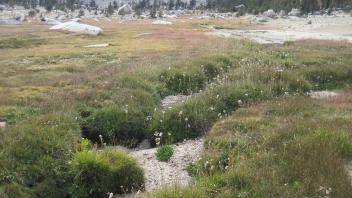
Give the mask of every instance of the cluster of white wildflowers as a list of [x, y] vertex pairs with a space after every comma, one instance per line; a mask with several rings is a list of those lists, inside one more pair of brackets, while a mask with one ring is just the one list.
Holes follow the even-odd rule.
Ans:
[[128, 104], [127, 104], [123, 106], [124, 111], [127, 115], [128, 111]]
[[155, 131], [157, 132], [154, 132], [155, 141], [157, 146], [159, 146], [161, 142], [161, 139], [163, 135], [163, 133], [161, 132]]
[[99, 138], [100, 142], [103, 147], [107, 146], [106, 145], [106, 144], [103, 139], [103, 137], [100, 133]]
[[329, 198], [332, 191], [332, 189], [333, 188], [329, 187], [320, 186], [318, 190], [320, 192], [324, 195], [325, 198]]

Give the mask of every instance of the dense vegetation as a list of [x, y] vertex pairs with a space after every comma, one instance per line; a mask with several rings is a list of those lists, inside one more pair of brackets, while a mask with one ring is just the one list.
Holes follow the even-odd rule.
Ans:
[[135, 161], [123, 153], [110, 151], [96, 152], [83, 151], [75, 154], [71, 167], [71, 171], [74, 175], [72, 187], [71, 186], [72, 197], [100, 197], [102, 198], [107, 197], [109, 192], [118, 193], [120, 194], [125, 193], [134, 192], [139, 190], [143, 190], [144, 178], [142, 169], [138, 167]]
[[174, 152], [173, 148], [171, 146], [167, 145], [162, 145], [164, 146], [159, 147], [157, 150], [156, 156], [158, 160], [163, 161], [169, 161], [172, 156]]
[[352, 189], [350, 178], [347, 174], [345, 168], [345, 160], [350, 160], [352, 153], [351, 118], [352, 90], [347, 88], [338, 98], [322, 101], [300, 96], [288, 96], [276, 99], [249, 107], [245, 106], [236, 111], [233, 115], [214, 125], [208, 135], [205, 145], [205, 150], [201, 160], [188, 166], [189, 173], [195, 177], [195, 184], [187, 188], [178, 187], [167, 189], [154, 193], [150, 197], [282, 197], [349, 197]]
[[[158, 39], [137, 44], [135, 37], [126, 39], [128, 44], [123, 43], [126, 35], [133, 35], [138, 31], [111, 33], [98, 37], [96, 42], [106, 39], [113, 43], [118, 38], [118, 45], [87, 52], [71, 45], [82, 46], [84, 42], [95, 38], [69, 34], [71, 38], [50, 32], [49, 36], [57, 36], [58, 41], [48, 41], [42, 45], [17, 48], [8, 47], [1, 49], [12, 55], [2, 59], [3, 70], [0, 74], [0, 118], [7, 121], [6, 129], [0, 129], [0, 195], [19, 197], [65, 197], [106, 196], [107, 192], [121, 193], [143, 188], [142, 172], [134, 160], [118, 152], [104, 151], [104, 142], [110, 145], [119, 144], [134, 147], [145, 138], [156, 144], [156, 139], [161, 137], [161, 145], [201, 136], [210, 130], [204, 161], [189, 166], [189, 170], [199, 181], [198, 186], [180, 190], [184, 194], [213, 196], [218, 195], [224, 197], [242, 193], [260, 197], [282, 193], [304, 196], [314, 195], [314, 191], [320, 185], [338, 196], [343, 195], [350, 190], [346, 176], [341, 170], [343, 160], [351, 156], [349, 113], [347, 105], [342, 108], [311, 100], [304, 96], [311, 90], [334, 89], [350, 86], [352, 73], [351, 61], [352, 48], [347, 43], [314, 41], [290, 42], [283, 46], [266, 47], [245, 41], [227, 40], [224, 48], [219, 40], [211, 44], [199, 43], [190, 50], [184, 42], [181, 54], [176, 49], [161, 53], [154, 52]], [[189, 101], [170, 109], [160, 109], [160, 99], [171, 94], [195, 94]], [[318, 170], [316, 175], [300, 174], [301, 169]], [[40, 57], [27, 53], [29, 47], [41, 52]], [[264, 101], [263, 108], [242, 109]], [[143, 43], [154, 50], [149, 55], [146, 51], [137, 51], [144, 48]], [[5, 39], [2, 46], [12, 46], [13, 40]], [[252, 117], [246, 115], [257, 110], [262, 114]], [[58, 50], [54, 53], [47, 50], [51, 44]], [[70, 54], [61, 54], [63, 46], [69, 49]], [[189, 58], [181, 58], [187, 52], [192, 53]], [[162, 192], [164, 196], [177, 192]], [[119, 63], [121, 56], [129, 57]], [[321, 150], [325, 151], [323, 155], [316, 155]], [[181, 42], [180, 36], [176, 36], [177, 42]], [[19, 51], [26, 55], [16, 56]], [[146, 59], [147, 55], [155, 59]], [[90, 143], [81, 138], [88, 138]], [[133, 55], [128, 56], [129, 49]], [[212, 54], [206, 53], [213, 49]], [[286, 101], [287, 96], [293, 97]], [[166, 46], [160, 44], [160, 49]], [[219, 50], [219, 45], [225, 49]], [[228, 120], [222, 120], [232, 115]], [[277, 183], [277, 188], [271, 188]]]

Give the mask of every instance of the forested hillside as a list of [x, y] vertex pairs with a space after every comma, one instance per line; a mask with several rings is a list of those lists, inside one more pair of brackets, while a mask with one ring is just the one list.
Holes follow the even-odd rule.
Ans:
[[[164, 9], [205, 9], [216, 10], [225, 12], [232, 11], [236, 11], [236, 6], [241, 5], [245, 5], [244, 9], [248, 12], [261, 12], [269, 9], [280, 10], [290, 10], [293, 8], [299, 8], [306, 12], [317, 10], [332, 8], [343, 8], [350, 9], [352, 4], [352, 0], [190, 0], [192, 1], [184, 0], [137, 0], [139, 8], [144, 8], [149, 9], [153, 4]], [[27, 8], [33, 8], [39, 5], [45, 7], [49, 10], [53, 8], [64, 9], [64, 8], [73, 9], [78, 9], [83, 5], [93, 8], [103, 0], [92, 0], [88, 3], [84, 3], [84, 1], [76, 0], [0, 0], [0, 4], [19, 5], [25, 6]], [[135, 1], [111, 0], [111, 5], [116, 5], [116, 7], [127, 2], [130, 4], [136, 4]]]

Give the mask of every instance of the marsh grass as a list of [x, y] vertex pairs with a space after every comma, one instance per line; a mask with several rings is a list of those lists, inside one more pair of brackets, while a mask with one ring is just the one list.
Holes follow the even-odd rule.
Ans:
[[[201, 160], [194, 164], [190, 165], [189, 170], [195, 177], [195, 184], [185, 189], [181, 188], [158, 191], [153, 196], [175, 197], [175, 194], [190, 197], [192, 192], [203, 192], [200, 196], [209, 197], [219, 197], [238, 196], [261, 197], [291, 196], [298, 197], [307, 196], [311, 197], [320, 196], [343, 197], [349, 196], [351, 188], [350, 179], [345, 170], [345, 160], [349, 160], [352, 154], [351, 133], [351, 124], [345, 114], [350, 110], [340, 106], [334, 102], [345, 96], [340, 96], [334, 99], [326, 101], [318, 101], [305, 97], [285, 97], [276, 99], [246, 108], [241, 108], [225, 120], [214, 125], [209, 133], [205, 145], [205, 150]], [[334, 113], [333, 117], [329, 116]]]
[[46, 43], [44, 39], [42, 39], [29, 38], [27, 39], [11, 38], [9, 39], [4, 39], [0, 40], [0, 49], [13, 48], [26, 48], [38, 46]]
[[[346, 178], [326, 180], [327, 175], [342, 177], [341, 161], [350, 154], [349, 133], [351, 115], [343, 109], [350, 109], [348, 95], [333, 102], [334, 106], [316, 104], [305, 98], [289, 105], [279, 106], [275, 97], [301, 95], [308, 91], [350, 85], [351, 48], [349, 44], [335, 42], [309, 41], [297, 42], [281, 47], [266, 48], [250, 42], [207, 37], [203, 35], [204, 29], [199, 28], [199, 21], [178, 23], [171, 27], [157, 27], [139, 22], [123, 23], [98, 23], [108, 32], [101, 37], [94, 37], [48, 32], [44, 26], [33, 24], [10, 28], [2, 27], [1, 36], [6, 40], [17, 31], [27, 35], [34, 34], [48, 43], [30, 47], [0, 49], [0, 84], [1, 88], [0, 103], [0, 117], [8, 120], [8, 127], [0, 132], [0, 160], [2, 167], [0, 171], [0, 193], [30, 197], [55, 195], [70, 196], [72, 178], [67, 173], [81, 138], [81, 128], [84, 124], [95, 134], [92, 140], [103, 133], [105, 141], [110, 144], [116, 143], [134, 146], [144, 137], [155, 140], [155, 132], [171, 135], [161, 143], [177, 142], [207, 134], [209, 139], [204, 159], [209, 159], [206, 167], [201, 169], [194, 165], [194, 175], [199, 178], [199, 188], [175, 189], [170, 196], [199, 197], [218, 195], [224, 197], [234, 195], [260, 197], [267, 196], [310, 195], [318, 185], [343, 195], [347, 191]], [[302, 142], [303, 148], [327, 151], [316, 163], [331, 160], [328, 164], [320, 167], [313, 161], [303, 166], [294, 163], [302, 150], [294, 144]], [[189, 102], [164, 111], [159, 108], [160, 100], [168, 94], [184, 94], [197, 93]], [[111, 44], [109, 48], [95, 49], [80, 48], [88, 43], [99, 43], [103, 40]], [[304, 168], [310, 170], [317, 168], [319, 174], [311, 175], [306, 179], [297, 170]], [[337, 119], [326, 112], [320, 117], [313, 110], [323, 111], [325, 107], [341, 116]], [[234, 112], [240, 119], [227, 129], [220, 122], [230, 123]], [[135, 36], [142, 32], [152, 32], [151, 36], [140, 38]], [[263, 106], [257, 105], [249, 110], [243, 108], [265, 101]], [[325, 137], [325, 130], [329, 135], [333, 128], [336, 134]], [[284, 164], [274, 164], [277, 158]], [[333, 166], [338, 167], [333, 171], [327, 171]], [[209, 21], [221, 25], [225, 22]], [[163, 192], [162, 196], [168, 196], [170, 192]], [[328, 143], [323, 137], [334, 140]], [[306, 152], [306, 157], [316, 157]], [[161, 79], [162, 74], [170, 80]], [[287, 173], [290, 169], [295, 170], [292, 174]], [[325, 121], [315, 122], [312, 118]], [[265, 110], [272, 103], [271, 110]], [[315, 134], [321, 138], [317, 142]], [[290, 187], [286, 191], [285, 183]], [[319, 127], [323, 122], [325, 128]], [[265, 134], [258, 133], [264, 130]], [[286, 151], [281, 153], [276, 150]]]

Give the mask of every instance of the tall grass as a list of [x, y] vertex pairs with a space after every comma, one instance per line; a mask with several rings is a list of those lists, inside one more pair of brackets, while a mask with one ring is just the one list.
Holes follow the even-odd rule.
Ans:
[[348, 197], [352, 188], [350, 179], [345, 169], [345, 160], [349, 160], [352, 156], [351, 131], [350, 115], [346, 118], [346, 114], [349, 110], [335, 103], [339, 98], [326, 101], [318, 101], [305, 97], [283, 97], [246, 108], [241, 108], [225, 120], [214, 125], [209, 133], [205, 145], [205, 150], [201, 160], [194, 164], [190, 164], [188, 170], [195, 178], [195, 184], [187, 188], [165, 189], [150, 196], [176, 197], [174, 195], [181, 195], [185, 197], [191, 197], [193, 193], [201, 192], [202, 197], [310, 197]]

